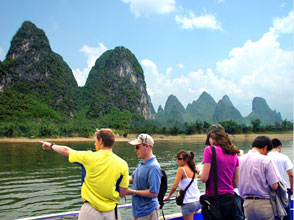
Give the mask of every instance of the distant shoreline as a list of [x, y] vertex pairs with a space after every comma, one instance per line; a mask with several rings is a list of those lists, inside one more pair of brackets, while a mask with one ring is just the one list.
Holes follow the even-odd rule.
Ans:
[[[50, 138], [26, 138], [20, 137], [22, 138], [0, 138], [0, 143], [35, 143], [41, 141], [46, 141], [60, 143], [85, 142], [94, 142], [94, 137], [87, 138], [81, 137], [72, 137]], [[154, 134], [152, 136], [155, 142], [169, 141], [178, 142], [176, 141], [184, 142], [182, 141], [193, 142], [205, 142], [206, 138], [206, 134], [183, 135], [171, 136], [173, 135], [166, 135]], [[279, 134], [274, 134], [238, 134], [230, 135], [232, 141], [253, 140], [257, 136], [262, 135], [266, 135], [272, 138], [279, 138], [283, 140], [293, 140], [293, 133]], [[130, 134], [125, 138], [117, 134], [115, 138], [116, 142], [127, 142], [132, 140], [136, 138], [137, 134]]]

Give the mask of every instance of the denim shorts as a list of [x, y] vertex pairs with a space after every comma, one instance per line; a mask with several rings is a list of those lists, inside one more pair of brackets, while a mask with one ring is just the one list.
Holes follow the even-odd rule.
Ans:
[[182, 213], [183, 216], [187, 216], [191, 214], [196, 211], [197, 211], [202, 207], [199, 201], [195, 201], [195, 202], [183, 204], [181, 207]]

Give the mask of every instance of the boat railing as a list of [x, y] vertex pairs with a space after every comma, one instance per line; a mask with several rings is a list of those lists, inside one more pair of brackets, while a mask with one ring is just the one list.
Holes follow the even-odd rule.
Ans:
[[[72, 217], [72, 219], [77, 220], [78, 214], [79, 216], [79, 211], [70, 211], [72, 212], [55, 213], [57, 214], [44, 215], [40, 216], [32, 217], [17, 219], [15, 220], [43, 220], [54, 219], [58, 219], [62, 220], [68, 217]], [[165, 219], [168, 220], [175, 220], [182, 219], [182, 217], [181, 213], [175, 213], [177, 214], [167, 215], [166, 214]], [[120, 209], [131, 208], [131, 203], [127, 203], [129, 204], [118, 205], [119, 210]], [[291, 198], [290, 205], [292, 216], [294, 213], [293, 204], [293, 200]], [[202, 215], [198, 212], [194, 214], [194, 219], [204, 219], [198, 215]], [[176, 198], [172, 198], [168, 200], [164, 200], [165, 203], [168, 202], [174, 201], [175, 199]], [[195, 215], [199, 216], [195, 218]], [[159, 219], [163, 219], [162, 217]]]
[[[74, 219], [72, 220], [77, 220], [77, 216], [79, 215], [79, 211], [69, 211], [71, 212], [66, 212], [53, 214], [45, 215], [40, 216], [32, 217], [17, 219], [15, 220], [41, 220], [54, 219], [58, 219], [63, 220], [64, 218], [71, 217]], [[132, 204], [131, 203], [127, 203], [127, 204], [118, 205], [118, 209], [120, 209], [131, 208]], [[172, 198], [168, 200], [164, 200], [165, 203], [168, 202], [174, 201], [175, 199], [176, 198]], [[170, 219], [167, 215], [165, 218], [166, 219]]]

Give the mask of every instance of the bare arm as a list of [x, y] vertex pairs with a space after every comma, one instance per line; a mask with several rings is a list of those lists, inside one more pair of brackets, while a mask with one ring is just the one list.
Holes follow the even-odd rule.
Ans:
[[203, 169], [201, 172], [200, 170], [199, 177], [202, 182], [207, 182], [207, 180], [208, 180], [211, 167], [211, 164], [209, 163], [204, 163], [203, 168]]
[[275, 184], [270, 185], [270, 187], [272, 190], [276, 190], [278, 187], [278, 183], [273, 183]]
[[240, 166], [236, 167], [233, 175], [233, 187], [236, 188], [238, 186], [240, 174], [240, 167], [238, 167]]
[[139, 190], [127, 189], [127, 191], [126, 195], [138, 195], [144, 197], [151, 197], [149, 198], [157, 197], [158, 195], [158, 193], [154, 193], [150, 192], [150, 190], [149, 189], [143, 190]]
[[287, 171], [289, 177], [290, 189], [291, 195], [293, 195], [293, 170], [291, 169]]
[[120, 197], [123, 198], [127, 195], [127, 192], [128, 188], [126, 188], [120, 187]]
[[132, 184], [133, 183], [133, 179], [132, 176], [129, 176], [129, 184]]
[[[154, 193], [150, 192], [150, 190], [149, 189], [143, 190], [136, 190], [130, 189], [128, 188], [126, 192], [126, 195], [138, 195], [144, 197], [152, 197], [150, 198], [157, 197], [158, 195], [158, 193]], [[129, 183], [131, 184], [133, 183], [133, 179], [132, 176], [129, 176]]]
[[68, 157], [69, 155], [69, 151], [73, 150], [72, 149], [66, 146], [57, 145], [55, 144], [51, 146], [52, 143], [48, 142], [43, 142], [41, 141], [43, 150], [49, 150], [51, 149], [55, 151], [60, 154]]
[[176, 178], [173, 184], [174, 185], [172, 185], [167, 197], [166, 196], [165, 200], [169, 200], [171, 196], [177, 188], [180, 181], [182, 177], [183, 173], [183, 170], [180, 166], [177, 171]]

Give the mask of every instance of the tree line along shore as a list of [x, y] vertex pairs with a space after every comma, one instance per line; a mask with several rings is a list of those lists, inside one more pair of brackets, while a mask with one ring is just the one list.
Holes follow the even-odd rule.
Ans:
[[[0, 143], [36, 143], [44, 140], [59, 143], [64, 143], [87, 142], [94, 142], [94, 136], [92, 137], [65, 137], [55, 138], [49, 137], [39, 138], [26, 138], [22, 137], [16, 138], [9, 138], [5, 137], [0, 139]], [[175, 142], [177, 141], [181, 142], [185, 141], [190, 142], [205, 142], [206, 138], [206, 134], [183, 135], [171, 135], [153, 134], [152, 136], [156, 142], [171, 141]], [[230, 134], [232, 141], [253, 140], [256, 136], [263, 135], [269, 136], [271, 138], [278, 138], [284, 140], [293, 140], [293, 133], [252, 133], [248, 134]], [[125, 137], [122, 135], [116, 134], [115, 141], [118, 142], [127, 142], [133, 140], [138, 134], [129, 134]]]

